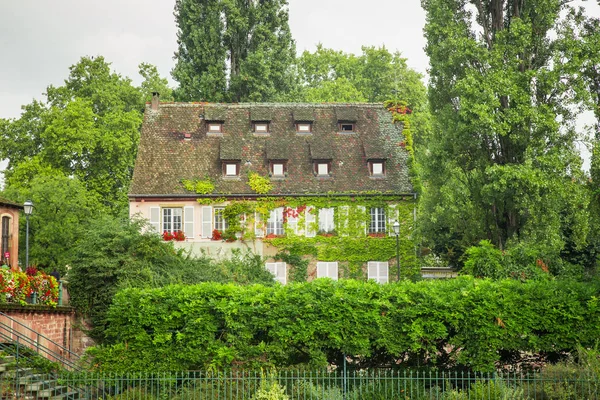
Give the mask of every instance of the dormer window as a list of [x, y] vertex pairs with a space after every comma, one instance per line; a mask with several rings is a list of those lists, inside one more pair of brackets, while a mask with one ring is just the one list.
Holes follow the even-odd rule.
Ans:
[[259, 134], [265, 134], [269, 133], [269, 123], [267, 122], [253, 122], [253, 132]]
[[317, 176], [321, 177], [330, 176], [331, 168], [331, 162], [326, 160], [321, 160], [319, 161], [314, 161], [314, 172]]
[[286, 164], [286, 162], [281, 160], [274, 160], [270, 162], [270, 172], [272, 177], [284, 177], [287, 171]]
[[312, 133], [312, 123], [308, 122], [304, 122], [300, 123], [296, 123], [296, 132], [302, 134], [307, 134]]
[[240, 165], [239, 162], [223, 162], [223, 175], [226, 177], [235, 177], [239, 176]]
[[383, 160], [372, 160], [370, 161], [369, 162], [369, 171], [371, 176], [376, 177], [381, 177], [385, 176], [385, 161]]
[[341, 133], [354, 133], [355, 131], [355, 124], [351, 122], [339, 122], [338, 127], [338, 131]]
[[223, 123], [221, 122], [208, 122], [207, 125], [208, 125], [207, 132], [210, 133], [222, 133], [223, 131]]

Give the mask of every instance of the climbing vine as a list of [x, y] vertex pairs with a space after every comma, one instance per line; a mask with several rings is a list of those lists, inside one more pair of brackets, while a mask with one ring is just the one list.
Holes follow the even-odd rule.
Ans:
[[251, 172], [248, 176], [248, 181], [250, 188], [254, 191], [259, 194], [266, 194], [272, 189], [272, 185], [269, 178], [262, 176], [255, 172]]
[[201, 180], [198, 179], [194, 180], [189, 180], [185, 179], [181, 180], [182, 185], [186, 190], [200, 194], [209, 194], [213, 192], [215, 188], [214, 183], [208, 178]]

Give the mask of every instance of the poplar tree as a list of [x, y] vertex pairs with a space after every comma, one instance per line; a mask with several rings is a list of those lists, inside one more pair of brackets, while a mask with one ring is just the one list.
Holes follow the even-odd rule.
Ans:
[[562, 15], [571, 5], [562, 0], [424, 0], [422, 4], [427, 13], [425, 32], [427, 40], [426, 52], [430, 58], [429, 98], [433, 119], [433, 133], [427, 143], [427, 159], [422, 161], [425, 182], [420, 221], [422, 233], [429, 244], [456, 261], [466, 248], [486, 238], [501, 249], [519, 247], [532, 257], [553, 261], [557, 266], [565, 249], [581, 249], [585, 246], [587, 230], [587, 197], [579, 154], [576, 149], [574, 98], [570, 81], [565, 76], [577, 79], [565, 67], [566, 60], [558, 54], [557, 38]]
[[171, 75], [180, 84], [174, 94], [178, 101], [211, 101], [215, 102], [264, 101], [277, 100], [293, 89], [296, 81], [292, 66], [295, 58], [295, 45], [289, 30], [287, 0], [177, 0], [175, 6], [175, 14], [178, 27], [178, 49], [175, 55], [176, 64]]

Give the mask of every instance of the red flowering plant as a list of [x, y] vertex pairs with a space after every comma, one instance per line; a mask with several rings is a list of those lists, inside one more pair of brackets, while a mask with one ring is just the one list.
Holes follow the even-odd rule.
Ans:
[[174, 235], [170, 232], [166, 231], [164, 231], [162, 235], [164, 241], [170, 241], [174, 239]]
[[27, 273], [15, 270], [0, 270], [0, 299], [5, 302], [26, 305], [26, 301], [27, 297], [35, 293], [40, 304], [52, 306], [56, 306], [58, 299], [58, 284], [55, 278], [37, 270], [33, 275], [34, 266], [27, 269]]
[[211, 240], [216, 240], [214, 241], [222, 240], [222, 232], [216, 229], [214, 231], [213, 229]]
[[177, 241], [184, 241], [186, 238], [184, 233], [182, 232], [184, 231], [178, 230], [180, 231], [176, 231], [173, 235], [173, 239]]

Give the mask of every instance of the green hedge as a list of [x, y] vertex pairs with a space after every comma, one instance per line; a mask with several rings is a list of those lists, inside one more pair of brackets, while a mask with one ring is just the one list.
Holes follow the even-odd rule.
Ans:
[[92, 350], [98, 364], [108, 370], [184, 370], [215, 367], [275, 365], [279, 367], [302, 364], [316, 367], [333, 363], [339, 365], [344, 355], [360, 367], [394, 365], [401, 359], [404, 366], [468, 368], [474, 370], [493, 370], [499, 361], [509, 360], [521, 351], [540, 354], [572, 352], [578, 344], [591, 345], [600, 335], [600, 310], [598, 306], [599, 285], [561, 281], [492, 281], [462, 277], [443, 281], [404, 282], [384, 285], [350, 280], [336, 282], [326, 279], [284, 286], [267, 287], [258, 285], [245, 287], [212, 283], [189, 286], [173, 286], [151, 290], [128, 289], [118, 293], [110, 310], [108, 336], [114, 344]]

